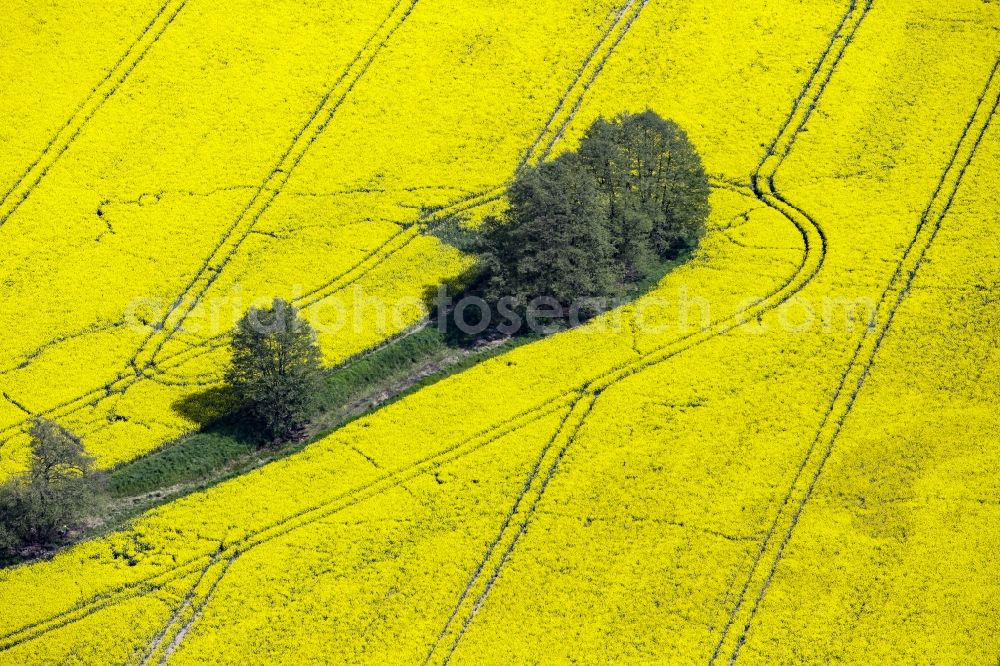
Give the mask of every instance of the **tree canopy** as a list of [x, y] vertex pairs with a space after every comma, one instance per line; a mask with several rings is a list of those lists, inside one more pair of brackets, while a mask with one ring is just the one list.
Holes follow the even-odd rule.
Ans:
[[657, 266], [695, 247], [704, 233], [709, 207], [709, 183], [698, 153], [681, 127], [649, 110], [638, 114], [622, 114], [610, 120], [598, 118], [585, 133], [578, 151], [565, 153], [555, 159], [521, 171], [506, 193], [508, 206], [502, 215], [487, 218], [473, 241], [456, 221], [444, 226], [438, 237], [465, 250], [472, 249], [479, 254], [478, 273], [467, 293], [481, 296], [494, 307], [503, 299], [513, 300], [515, 310], [542, 296], [566, 308], [585, 299], [620, 296], [627, 285], [648, 276]]
[[593, 175], [575, 154], [569, 153], [540, 166], [527, 168], [508, 191], [509, 209], [505, 217], [487, 219], [482, 228], [484, 265], [489, 275], [486, 296], [489, 301], [510, 295], [520, 303], [540, 297], [551, 297], [563, 305], [581, 296], [606, 294], [613, 290], [615, 282], [612, 239], [605, 221], [606, 211]]
[[317, 410], [317, 395], [321, 386], [321, 357], [314, 330], [292, 305], [281, 299], [275, 299], [268, 308], [251, 308], [238, 323], [231, 342], [232, 362], [226, 374], [227, 383], [233, 388], [237, 402], [245, 415], [253, 421], [263, 435], [273, 441], [286, 439], [307, 423]]
[[31, 456], [29, 470], [23, 475], [10, 479], [0, 487], [0, 549], [14, 549], [24, 546], [43, 546], [51, 544], [66, 530], [78, 524], [96, 505], [99, 489], [92, 471], [92, 458], [87, 455], [81, 439], [54, 421], [38, 418], [33, 421], [29, 429]]
[[642, 276], [657, 256], [666, 258], [696, 246], [703, 234], [709, 209], [709, 183], [699, 156], [683, 130], [675, 123], [648, 110], [640, 114], [618, 116], [610, 121], [599, 117], [586, 132], [579, 149], [580, 158], [593, 174], [607, 206], [607, 222], [614, 240], [617, 260], [628, 278]]

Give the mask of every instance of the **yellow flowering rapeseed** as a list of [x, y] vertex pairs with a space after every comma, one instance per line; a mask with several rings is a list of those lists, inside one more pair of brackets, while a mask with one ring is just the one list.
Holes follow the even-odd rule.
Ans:
[[[314, 43], [297, 32], [330, 29], [302, 19], [303, 6], [283, 14], [247, 7], [241, 21], [273, 21], [273, 44], [303, 44], [274, 55], [308, 93], [332, 70], [358, 74], [349, 60], [372, 34], [387, 41], [289, 177], [271, 172], [275, 146], [303, 147], [274, 127], [284, 110], [279, 89], [215, 88], [212, 99], [274, 108], [234, 121], [230, 108], [211, 117], [261, 133], [243, 145], [234, 127], [203, 147], [168, 91], [174, 58], [209, 57], [249, 68], [248, 54], [208, 48], [197, 37], [231, 9], [186, 7], [166, 34], [179, 39], [144, 83], [151, 91], [102, 110], [0, 232], [20, 229], [0, 269], [36, 271], [29, 285], [13, 288], [8, 328], [25, 332], [8, 353], [3, 417], [13, 433], [28, 410], [58, 409], [67, 422], [88, 424], [105, 464], [128, 457], [187, 427], [169, 408], [225, 362], [194, 326], [198, 298], [239, 288], [252, 296], [302, 287], [302, 301], [355, 298], [344, 285], [362, 283], [385, 295], [410, 295], [462, 269], [463, 258], [414, 233], [415, 206], [479, 204], [528, 157], [569, 147], [596, 115], [649, 106], [683, 122], [713, 175], [711, 228], [695, 256], [641, 299], [575, 329], [511, 351], [363, 417], [289, 458], [148, 512], [121, 531], [72, 547], [49, 560], [0, 572], [0, 663], [448, 663], [819, 663], [992, 663], [998, 653], [997, 520], [998, 284], [995, 110], [1000, 100], [1000, 14], [982, 2], [774, 2], [765, 7], [637, 0], [624, 4], [536, 3], [475, 10], [460, 2], [375, 8], [340, 7], [339, 43]], [[103, 233], [86, 207], [105, 206], [123, 244], [101, 273], [114, 302], [79, 312], [97, 288], [73, 283], [72, 274], [112, 236], [83, 249], [84, 232]], [[112, 325], [128, 296], [143, 291], [181, 296], [164, 329], [137, 334]], [[170, 124], [186, 144], [132, 142], [96, 133], [104, 122]], [[247, 232], [233, 254], [209, 261], [220, 277], [200, 275], [196, 259], [211, 256], [228, 223]], [[110, 395], [87, 393], [116, 378], [132, 358], [152, 375]], [[340, 359], [392, 332], [371, 330], [356, 341], [324, 340], [328, 360]], [[238, 212], [271, 196], [244, 186], [278, 182], [281, 191], [252, 224]], [[183, 181], [184, 144], [210, 178], [199, 191]], [[46, 304], [31, 327], [10, 323], [30, 302]], [[115, 163], [161, 155], [148, 176]], [[93, 182], [129, 193], [103, 205]], [[46, 242], [64, 250], [36, 265], [28, 261]], [[176, 104], [175, 115], [142, 108], [156, 99]], [[44, 377], [71, 367], [65, 385], [49, 386]], [[135, 286], [121, 274], [124, 255], [133, 257]], [[62, 210], [66, 228], [36, 224]]]

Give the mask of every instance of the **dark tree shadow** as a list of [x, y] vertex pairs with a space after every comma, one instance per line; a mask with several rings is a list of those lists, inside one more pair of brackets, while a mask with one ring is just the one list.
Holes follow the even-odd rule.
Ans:
[[199, 432], [227, 436], [240, 442], [259, 444], [265, 443], [254, 423], [240, 411], [238, 403], [231, 388], [227, 386], [210, 388], [184, 397], [174, 402], [172, 406], [176, 413], [198, 424]]
[[231, 416], [236, 409], [237, 403], [232, 389], [227, 386], [210, 388], [203, 391], [185, 396], [174, 402], [172, 406], [175, 412], [187, 419], [193, 421], [203, 428], [209, 426], [223, 418]]
[[[445, 343], [451, 347], [468, 348], [491, 336], [492, 331], [486, 330], [473, 333], [468, 332], [470, 327], [474, 329], [480, 322], [480, 311], [475, 307], [468, 307], [463, 310], [463, 327], [457, 324], [453, 307], [465, 297], [475, 296], [482, 291], [485, 276], [477, 266], [472, 266], [456, 276], [436, 286], [428, 287], [423, 294], [423, 300], [429, 311], [431, 323], [442, 331]], [[493, 312], [487, 312], [486, 317], [492, 318]]]

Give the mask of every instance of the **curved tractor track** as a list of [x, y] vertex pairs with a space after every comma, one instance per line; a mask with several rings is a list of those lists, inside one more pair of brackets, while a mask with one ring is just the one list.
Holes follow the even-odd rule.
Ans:
[[780, 213], [796, 227], [802, 237], [805, 250], [798, 268], [782, 286], [744, 312], [735, 314], [698, 333], [685, 337], [622, 368], [590, 381], [579, 390], [572, 402], [570, 412], [558, 431], [545, 447], [496, 535], [470, 577], [445, 625], [431, 646], [424, 663], [449, 663], [466, 632], [489, 595], [521, 538], [525, 534], [550, 482], [602, 393], [619, 382], [701, 344], [731, 331], [786, 302], [810, 283], [822, 266], [826, 253], [826, 236], [818, 222], [779, 194], [774, 182], [775, 173], [787, 157], [825, 90], [844, 54], [871, 8], [873, 0], [869, 0], [862, 6], [853, 1], [835, 31], [778, 133], [751, 179], [753, 192], [760, 201]]
[[[171, 378], [168, 372], [193, 359], [223, 347], [228, 342], [228, 334], [220, 334], [188, 349], [162, 358], [157, 355], [173, 336], [207, 289], [217, 278], [222, 266], [213, 266], [211, 256], [184, 290], [185, 295], [178, 297], [159, 329], [152, 332], [133, 357], [129, 368], [120, 373], [109, 383], [35, 414], [56, 419], [68, 417], [110, 397], [124, 393], [130, 386], [144, 379], [184, 385], [211, 385], [217, 383], [217, 377]], [[584, 97], [603, 71], [604, 67], [650, 0], [628, 0], [622, 6], [580, 66], [531, 146], [527, 150], [511, 180], [532, 160], [537, 158], [541, 145], [545, 155], [550, 152], [562, 134], [550, 131], [557, 120], [563, 129], [571, 122]], [[298, 308], [308, 307], [349, 287], [392, 256], [406, 248], [420, 233], [420, 226], [493, 202], [503, 195], [506, 183], [491, 190], [464, 197], [438, 211], [430, 218], [417, 220], [390, 237], [352, 266], [294, 301]], [[229, 240], [232, 253], [252, 230], [250, 203], [217, 246], [213, 255], [228, 263], [233, 254], [220, 250]], [[313, 143], [328, 121], [321, 122], [322, 102], [296, 137], [307, 137], [307, 129], [314, 128], [307, 145]], [[26, 418], [0, 429], [0, 447], [23, 431], [30, 419]], [[392, 16], [399, 12], [404, 3], [400, 1], [338, 81], [342, 82]], [[265, 194], [268, 207], [278, 193], [269, 190], [275, 183], [269, 178], [257, 191], [258, 208]], [[293, 144], [282, 158], [295, 161]], [[406, 18], [418, 0], [413, 0], [402, 18]], [[323, 102], [331, 102], [332, 89]], [[181, 317], [181, 307], [188, 312]]]
[[90, 91], [65, 122], [50, 139], [39, 155], [0, 198], [0, 228], [4, 225], [34, 191], [54, 165], [78, 137], [92, 118], [121, 87], [186, 5], [189, 0], [167, 0], [159, 9], [157, 13], [102, 79]]
[[813, 493], [843, 427], [870, 373], [879, 350], [893, 322], [897, 310], [909, 292], [913, 282], [952, 204], [966, 172], [1000, 104], [1000, 57], [995, 62], [973, 112], [969, 118], [911, 239], [879, 300], [872, 326], [867, 328], [858, 343], [802, 461], [757, 554], [711, 659], [712, 664], [727, 654], [730, 665], [737, 660], [750, 631], [753, 621], [802, 514]]
[[[780, 287], [747, 310], [715, 323], [708, 329], [685, 336], [645, 355], [637, 361], [627, 363], [595, 377], [577, 388], [550, 398], [470, 437], [451, 445], [413, 463], [383, 474], [373, 480], [258, 529], [250, 531], [240, 538], [220, 545], [218, 552], [194, 557], [155, 574], [99, 592], [81, 600], [69, 608], [0, 636], [0, 653], [87, 617], [92, 614], [129, 598], [154, 592], [172, 581], [200, 572], [204, 574], [220, 558], [242, 553], [378, 495], [451, 462], [460, 459], [550, 415], [565, 412], [559, 431], [550, 439], [527, 481], [515, 507], [504, 522], [496, 544], [509, 533], [517, 507], [530, 490], [535, 490], [538, 498], [538, 473], [549, 463], [542, 490], [554, 473], [558, 458], [552, 465], [550, 451], [564, 453], [583, 419], [573, 415], [585, 417], [604, 388], [739, 326], [788, 300], [815, 275], [822, 263], [824, 248], [821, 231], [812, 219], [789, 218], [802, 235], [806, 250], [794, 274]], [[808, 118], [814, 105], [806, 106], [801, 103], [810, 89], [824, 86], [832, 71], [820, 82], [828, 54], [841, 36], [852, 7], [831, 40], [831, 45], [811, 74], [802, 94], [796, 99], [782, 133], [790, 127], [792, 118]], [[492, 546], [482, 564], [476, 571], [459, 603], [472, 596], [469, 591], [498, 548]], [[570, 432], [570, 437], [558, 447], [553, 446], [563, 432]], [[528, 524], [524, 520], [509, 551]], [[490, 588], [497, 577], [491, 575]], [[501, 564], [510, 556], [508, 551]]]

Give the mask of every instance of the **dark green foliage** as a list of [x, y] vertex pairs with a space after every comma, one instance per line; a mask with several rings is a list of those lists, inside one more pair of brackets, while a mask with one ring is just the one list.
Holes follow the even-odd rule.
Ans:
[[75, 526], [95, 508], [100, 492], [99, 480], [92, 472], [92, 459], [86, 455], [81, 439], [51, 420], [36, 419], [29, 430], [31, 451], [30, 467], [26, 474], [10, 479], [0, 487], [0, 549], [8, 550], [26, 546], [49, 546]]
[[29, 482], [41, 488], [54, 488], [65, 482], [79, 478], [91, 470], [92, 460], [86, 453], [81, 439], [55, 422], [47, 419], [35, 419], [29, 430], [31, 445], [30, 471]]
[[485, 286], [485, 298], [493, 303], [505, 296], [513, 296], [519, 306], [539, 297], [551, 297], [564, 307], [580, 297], [599, 296], [611, 293], [615, 287], [611, 240], [605, 220], [606, 210], [600, 197], [594, 177], [574, 154], [565, 154], [553, 161], [524, 171], [508, 191], [509, 208], [503, 219], [487, 218], [482, 229], [484, 251], [482, 255], [483, 265], [489, 277]]
[[[709, 183], [699, 157], [684, 131], [676, 124], [650, 112], [596, 120], [588, 130], [577, 153], [567, 153], [550, 162], [523, 170], [507, 191], [508, 207], [502, 216], [485, 219], [477, 238], [455, 218], [444, 221], [434, 232], [439, 238], [480, 257], [476, 270], [465, 282], [462, 295], [484, 298], [492, 327], [481, 328], [478, 308], [464, 308], [460, 298], [447, 319], [454, 338], [471, 343], [495, 331], [505, 334], [524, 331], [525, 315], [542, 297], [556, 302], [558, 311], [573, 324], [612, 304], [621, 295], [635, 292], [634, 285], [659, 272], [664, 262], [689, 253], [703, 236], [709, 208]], [[514, 319], [521, 323], [503, 331], [504, 322]]]
[[6, 485], [0, 487], [0, 563], [7, 558], [1, 556], [14, 550], [22, 543], [16, 532], [7, 526], [7, 524], [15, 514], [13, 512], [14, 507], [10, 505], [10, 492]]
[[275, 441], [288, 438], [307, 423], [317, 410], [316, 397], [321, 385], [321, 356], [314, 331], [293, 306], [280, 299], [275, 299], [270, 308], [251, 308], [238, 324], [232, 340], [232, 362], [225, 377], [244, 416], [251, 420], [265, 439]]
[[694, 247], [701, 238], [709, 211], [709, 183], [699, 156], [685, 133], [676, 123], [662, 118], [651, 110], [639, 114], [621, 115], [610, 121], [600, 118], [588, 129], [579, 149], [580, 158], [592, 171], [608, 205], [608, 219], [616, 250], [616, 258], [625, 270], [627, 280], [646, 274], [655, 254], [667, 258]]

